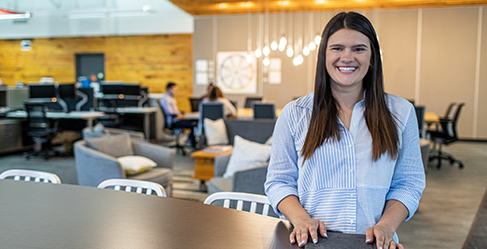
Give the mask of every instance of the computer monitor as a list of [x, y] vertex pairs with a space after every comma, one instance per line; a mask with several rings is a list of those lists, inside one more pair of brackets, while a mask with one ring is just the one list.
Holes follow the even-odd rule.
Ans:
[[63, 84], [58, 86], [59, 96], [62, 99], [75, 99], [76, 97], [76, 89], [75, 84]]
[[42, 85], [29, 85], [29, 98], [55, 98], [56, 96], [56, 86], [53, 84], [44, 84]]
[[124, 84], [123, 87], [123, 94], [125, 95], [129, 95], [136, 96], [140, 95], [140, 85], [138, 84]]
[[121, 84], [101, 84], [101, 90], [104, 95], [118, 95], [123, 94], [123, 85]]

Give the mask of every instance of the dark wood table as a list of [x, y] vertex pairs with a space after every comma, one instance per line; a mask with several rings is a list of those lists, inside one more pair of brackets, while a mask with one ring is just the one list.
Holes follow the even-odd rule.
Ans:
[[145, 248], [236, 248], [298, 248], [289, 243], [290, 226], [289, 222], [273, 218], [196, 202], [103, 189], [64, 184], [52, 184], [29, 182], [19, 182], [11, 180], [0, 180], [0, 239], [2, 248]]

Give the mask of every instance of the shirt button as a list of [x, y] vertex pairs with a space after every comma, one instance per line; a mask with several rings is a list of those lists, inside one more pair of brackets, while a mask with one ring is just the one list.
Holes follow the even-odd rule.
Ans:
[[353, 126], [356, 127], [358, 125], [355, 123], [353, 123]]
[[353, 171], [353, 169], [349, 169], [349, 172], [352, 173]]
[[354, 197], [354, 195], [352, 194], [350, 194], [350, 197]]
[[353, 146], [351, 144], [347, 147], [351, 148]]
[[354, 222], [354, 220], [350, 220], [350, 224], [353, 224]]

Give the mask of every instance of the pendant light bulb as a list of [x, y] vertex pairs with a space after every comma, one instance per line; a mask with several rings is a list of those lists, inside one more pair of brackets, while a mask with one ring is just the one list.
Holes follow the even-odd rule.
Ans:
[[320, 44], [321, 40], [321, 36], [318, 35], [320, 34], [317, 34], [314, 39], [315, 44], [318, 46]]
[[302, 55], [301, 54], [296, 57], [298, 64], [299, 65], [301, 65], [303, 63], [304, 59]]
[[309, 55], [310, 51], [310, 50], [307, 46], [303, 48], [303, 55], [305, 55], [305, 56]]
[[279, 46], [284, 46], [284, 48], [287, 44], [287, 40], [283, 34], [279, 42]]
[[260, 48], [257, 48], [255, 51], [255, 56], [258, 58], [260, 58], [262, 54], [262, 52]]
[[280, 52], [284, 51], [286, 47], [285, 44], [281, 43], [280, 43], [278, 47], [279, 51], [282, 51]]
[[264, 66], [266, 66], [266, 67], [270, 65], [270, 59], [267, 57], [265, 57], [263, 61]]
[[253, 59], [253, 57], [251, 53], [248, 53], [246, 57], [247, 64], [248, 62], [249, 64], [252, 63]]
[[278, 49], [278, 43], [275, 41], [274, 40], [271, 44], [271, 49], [274, 51]]
[[292, 46], [288, 45], [288, 47], [286, 51], [286, 53], [288, 57], [292, 57], [294, 53], [293, 48], [292, 50]]
[[310, 51], [314, 51], [316, 48], [316, 44], [314, 42], [310, 42], [310, 44], [308, 46]]
[[294, 58], [293, 61], [293, 63], [296, 67], [298, 65], [297, 58]]
[[264, 56], [268, 56], [270, 53], [270, 48], [267, 46], [266, 45], [263, 49], [263, 51], [262, 51]]

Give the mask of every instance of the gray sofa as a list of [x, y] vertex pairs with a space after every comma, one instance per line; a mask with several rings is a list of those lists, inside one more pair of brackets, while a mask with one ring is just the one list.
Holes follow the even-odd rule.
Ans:
[[[144, 180], [159, 183], [164, 187], [168, 196], [172, 196], [173, 165], [174, 161], [174, 151], [170, 149], [157, 145], [152, 144], [138, 139], [130, 139], [133, 150], [133, 155], [143, 156], [152, 160], [157, 163], [157, 166], [144, 172], [135, 175], [127, 176], [121, 166], [116, 157], [89, 147], [85, 141], [79, 141], [75, 143], [74, 148], [75, 159], [79, 185], [96, 187], [100, 183], [105, 180], [114, 178]], [[110, 138], [110, 136], [99, 138], [94, 139], [103, 139]]]
[[[225, 191], [242, 192], [260, 194], [265, 195], [264, 190], [264, 183], [266, 179], [267, 169], [268, 164], [264, 164], [248, 169], [235, 172], [232, 178], [224, 178], [222, 177], [226, 170], [227, 165], [231, 155], [215, 156], [215, 166], [214, 171], [215, 177], [208, 182], [208, 194]], [[272, 134], [274, 129], [275, 120], [261, 119], [263, 120], [239, 120], [227, 119], [225, 122], [229, 143], [233, 145], [235, 135], [238, 135], [245, 139], [260, 143], [265, 143]]]

